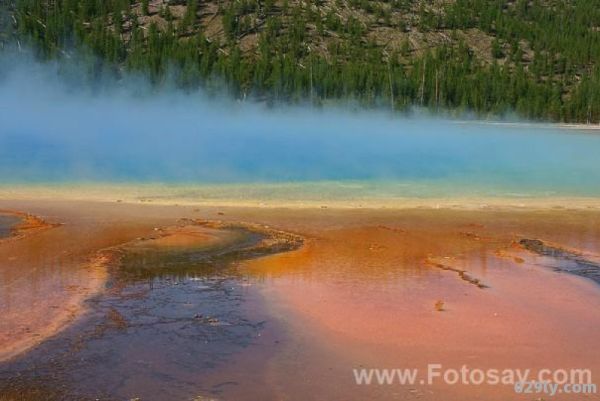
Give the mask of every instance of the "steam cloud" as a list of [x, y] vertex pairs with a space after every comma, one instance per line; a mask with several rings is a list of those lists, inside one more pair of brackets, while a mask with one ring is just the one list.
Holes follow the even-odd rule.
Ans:
[[476, 124], [430, 118], [393, 115], [385, 111], [367, 111], [349, 107], [328, 107], [322, 108], [282, 105], [271, 108], [256, 102], [237, 102], [231, 99], [207, 96], [201, 92], [187, 93], [174, 89], [153, 89], [142, 78], [130, 77], [117, 81], [105, 80], [93, 86], [83, 85], [78, 69], [55, 63], [40, 63], [27, 56], [4, 54], [0, 59], [0, 181], [5, 182], [125, 181], [146, 182], [152, 181], [196, 183], [317, 181], [328, 180], [363, 180], [402, 183], [435, 183], [456, 187], [459, 183], [483, 186], [585, 194], [600, 189], [600, 170], [597, 160], [600, 149], [600, 136], [583, 133], [568, 133], [546, 126]]

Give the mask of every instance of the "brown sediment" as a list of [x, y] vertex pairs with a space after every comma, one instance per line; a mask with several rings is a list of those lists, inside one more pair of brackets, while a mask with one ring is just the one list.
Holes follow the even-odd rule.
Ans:
[[61, 212], [61, 219], [68, 221], [67, 225], [49, 223], [31, 213], [9, 211], [5, 212], [22, 218], [22, 222], [15, 227], [14, 235], [5, 241], [0, 241], [0, 314], [0, 362], [12, 359], [39, 344], [66, 328], [86, 311], [84, 301], [95, 295], [103, 288], [107, 278], [107, 267], [114, 262], [116, 256], [112, 246], [129, 239], [130, 232], [140, 232], [139, 228], [122, 229], [115, 225], [106, 224], [91, 215], [80, 215], [77, 210]]
[[138, 237], [126, 242], [114, 246], [111, 250], [119, 259], [119, 263], [115, 264], [117, 267], [123, 256], [129, 251], [158, 249], [184, 249], [206, 247], [214, 246], [225, 239], [221, 236], [217, 235], [213, 232], [205, 230], [200, 227], [187, 224], [180, 224], [171, 226], [159, 227], [154, 227], [149, 235]]
[[446, 271], [450, 271], [456, 273], [460, 279], [464, 281], [474, 285], [481, 289], [489, 288], [489, 286], [481, 282], [481, 280], [473, 277], [465, 270], [458, 268], [453, 267], [447, 264], [440, 263], [430, 259], [427, 259], [425, 262], [426, 265], [439, 269]]
[[[197, 272], [201, 266], [213, 268], [223, 267], [230, 263], [298, 249], [304, 242], [304, 238], [299, 235], [271, 228], [265, 225], [245, 222], [180, 218], [177, 225], [154, 229], [152, 235], [135, 239], [112, 248], [110, 252], [118, 258], [118, 263], [113, 264], [115, 268], [115, 275], [130, 279], [149, 278], [166, 274], [183, 274]], [[152, 257], [153, 263], [141, 263], [126, 263], [128, 258], [141, 254]], [[126, 282], [118, 282], [113, 284], [113, 291], [119, 291]], [[171, 267], [164, 267], [159, 271], [154, 267], [162, 260]], [[183, 263], [177, 263], [177, 259], [183, 257]]]
[[[88, 295], [74, 291], [77, 295], [72, 297], [70, 302], [62, 305], [62, 312], [55, 317], [51, 323], [43, 327], [36, 327], [36, 321], [26, 325], [21, 325], [11, 326], [7, 329], [0, 332], [0, 362], [10, 359], [17, 355], [38, 344], [46, 338], [51, 336], [62, 329], [72, 320], [78, 311], [80, 301]], [[21, 220], [11, 228], [11, 236], [4, 238], [0, 238], [0, 244], [4, 243], [6, 247], [9, 242], [23, 239], [32, 235], [37, 234], [62, 225], [59, 223], [50, 223], [39, 217], [32, 214], [19, 211], [0, 209], [0, 214], [14, 216]], [[96, 262], [91, 261], [86, 269], [90, 271], [97, 271]], [[91, 287], [99, 285], [100, 281], [92, 280]], [[5, 314], [2, 319], [9, 319]], [[17, 257], [11, 257], [9, 260], [15, 259]]]
[[[444, 367], [459, 368], [463, 365], [479, 368], [529, 368], [533, 370], [550, 367], [585, 366], [595, 372], [599, 369], [600, 355], [595, 347], [600, 321], [600, 292], [584, 282], [540, 268], [513, 240], [523, 233], [552, 235], [555, 241], [597, 247], [600, 239], [600, 215], [592, 213], [555, 212], [515, 213], [432, 211], [370, 212], [340, 214], [343, 221], [331, 219], [327, 228], [316, 229], [309, 244], [298, 251], [250, 262], [249, 271], [269, 278], [266, 293], [277, 301], [270, 303], [297, 334], [296, 342], [274, 362], [269, 377], [279, 396], [307, 390], [303, 383], [310, 382], [311, 391], [325, 399], [392, 399], [457, 400], [476, 399], [497, 400], [520, 399], [509, 386], [420, 386], [356, 386], [352, 378], [352, 368], [361, 367], [419, 368], [423, 372], [429, 363], [441, 363]], [[434, 261], [458, 274], [465, 272], [481, 280], [478, 284], [490, 285], [490, 290], [480, 291], [476, 285], [464, 285], [452, 275], [435, 275], [422, 261]], [[486, 230], [474, 236], [461, 234], [460, 229], [469, 225]], [[397, 230], [370, 226], [384, 219], [383, 225]], [[499, 249], [508, 257], [496, 256]], [[299, 380], [292, 372], [302, 372]], [[373, 244], [377, 245], [377, 253], [371, 250]], [[563, 394], [556, 399], [569, 400]]]
[[82, 302], [91, 297], [102, 289], [107, 277], [107, 267], [114, 259], [114, 254], [108, 250], [103, 250], [94, 255], [91, 260], [83, 265], [81, 270], [85, 272], [87, 278], [85, 286], [71, 286], [64, 289], [69, 295], [61, 302], [60, 306], [52, 307], [52, 318], [47, 320], [47, 316], [39, 320], [31, 320], [26, 318], [24, 322], [19, 323], [13, 322], [9, 328], [0, 334], [0, 362], [11, 359], [38, 345], [46, 339], [56, 334], [73, 322], [87, 310]]
[[[179, 225], [153, 228], [148, 235], [132, 239], [95, 252], [89, 261], [81, 265], [80, 272], [84, 272], [87, 278], [84, 286], [74, 285], [65, 287], [66, 298], [60, 303], [60, 307], [53, 308], [53, 318], [39, 325], [35, 322], [13, 323], [0, 336], [0, 361], [8, 360], [39, 344], [44, 340], [58, 333], [86, 311], [83, 302], [96, 294], [103, 289], [111, 269], [119, 270], [124, 257], [129, 252], [150, 249], [160, 250], [195, 249], [202, 250], [213, 265], [218, 259], [227, 260], [241, 260], [296, 249], [303, 244], [302, 236], [274, 229], [260, 224], [202, 220], [180, 219]], [[19, 229], [20, 235], [30, 234], [38, 230], [43, 230], [56, 225], [48, 225], [40, 219], [28, 214], [23, 213], [28, 222]], [[260, 239], [248, 246], [239, 244], [236, 236], [226, 232], [244, 231], [258, 234]], [[124, 324], [115, 315], [110, 315], [117, 326]], [[119, 291], [121, 283], [116, 282], [111, 291]], [[218, 246], [230, 244], [225, 251]]]
[[40, 217], [27, 213], [19, 211], [6, 210], [0, 209], [0, 214], [15, 216], [21, 220], [11, 228], [11, 236], [6, 238], [0, 238], [0, 241], [14, 239], [19, 239], [29, 235], [41, 232], [62, 225], [59, 223], [49, 223]]
[[241, 229], [260, 234], [263, 237], [259, 243], [245, 251], [248, 255], [261, 256], [276, 253], [294, 250], [300, 248], [304, 242], [304, 237], [300, 235], [290, 232], [275, 229], [266, 225], [256, 223], [223, 221], [219, 220], [193, 220], [195, 224], [216, 229]]
[[3, 389], [3, 393], [0, 396], [0, 401], [64, 401], [65, 397], [64, 392], [58, 389], [52, 387], [48, 388], [44, 387], [32, 386], [28, 388], [12, 389]]
[[[352, 368], [360, 366], [376, 367], [425, 368], [427, 363], [442, 363], [445, 367], [458, 368], [464, 364], [477, 368], [560, 368], [569, 366], [600, 369], [597, 346], [600, 300], [597, 286], [570, 275], [559, 275], [536, 265], [533, 255], [519, 247], [514, 238], [544, 238], [570, 249], [588, 247], [590, 252], [597, 250], [600, 238], [600, 212], [547, 211], [367, 210], [305, 210], [287, 209], [168, 207], [113, 204], [109, 205], [80, 206], [86, 213], [97, 208], [87, 226], [114, 214], [114, 220], [143, 221], [143, 228], [118, 238], [111, 232], [111, 244], [162, 249], [193, 247], [213, 241], [214, 230], [251, 230], [261, 236], [243, 251], [247, 256], [271, 256], [246, 260], [235, 268], [243, 273], [248, 287], [263, 294], [270, 321], [281, 322], [286, 331], [261, 348], [248, 347], [248, 358], [214, 370], [220, 384], [225, 379], [238, 384], [222, 390], [223, 399], [276, 399], [309, 394], [321, 399], [394, 399], [455, 400], [476, 399], [497, 400], [516, 399], [510, 388], [469, 386], [385, 386], [357, 387], [352, 378]], [[143, 388], [161, 377], [154, 375], [157, 365], [146, 368], [121, 361], [144, 378], [129, 382], [133, 388]], [[106, 318], [114, 331], [126, 332], [127, 318], [117, 311], [108, 311]], [[256, 355], [267, 349], [276, 354], [263, 370], [249, 369]], [[212, 216], [224, 209], [223, 221], [181, 220], [179, 226], [168, 228], [179, 216]], [[451, 271], [470, 284], [466, 285], [453, 274], [440, 274], [423, 261], [441, 264], [432, 267]], [[213, 315], [199, 315], [196, 324], [211, 326]], [[490, 290], [480, 292], [473, 277], [490, 286]], [[274, 254], [266, 249], [286, 249], [294, 252]], [[73, 206], [56, 206], [58, 216]], [[175, 378], [168, 376], [162, 385], [168, 387]], [[27, 305], [22, 303], [15, 308], [27, 312]], [[194, 376], [185, 380], [203, 380]], [[43, 233], [61, 232], [62, 228]], [[108, 372], [114, 366], [103, 366]]]
[[224, 239], [214, 235], [214, 230], [241, 230], [261, 235], [260, 241], [255, 245], [244, 250], [244, 252], [260, 255], [281, 252], [299, 248], [305, 240], [301, 235], [274, 229], [266, 225], [245, 222], [180, 218], [179, 225], [160, 228], [154, 228], [154, 233], [147, 237], [138, 238], [117, 248], [141, 246], [148, 246], [156, 248], [191, 248], [199, 246], [211, 246]]

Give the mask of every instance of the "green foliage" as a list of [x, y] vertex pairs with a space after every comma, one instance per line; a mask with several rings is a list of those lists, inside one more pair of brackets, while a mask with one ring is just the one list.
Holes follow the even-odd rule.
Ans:
[[142, 13], [145, 15], [149, 15], [150, 11], [149, 10], [149, 0], [142, 0], [141, 3], [142, 9]]
[[492, 42], [491, 49], [492, 57], [499, 59], [504, 57], [504, 53], [502, 49], [502, 47], [498, 39], [496, 37]]
[[[17, 0], [15, 16], [19, 35], [33, 45], [41, 58], [59, 57], [63, 49], [78, 48], [93, 55], [91, 71], [106, 70], [119, 74], [124, 70], [145, 72], [157, 85], [174, 71], [178, 85], [187, 88], [201, 86], [210, 89], [224, 84], [235, 97], [252, 95], [272, 100], [294, 101], [309, 98], [316, 102], [335, 99], [355, 99], [366, 105], [393, 103], [394, 110], [419, 105], [436, 109], [473, 110], [480, 113], [499, 115], [515, 111], [526, 118], [590, 122], [600, 122], [600, 7], [587, 0], [457, 0], [435, 8], [432, 2], [415, 2], [411, 0], [356, 0], [328, 2], [317, 0], [302, 2], [291, 0], [227, 0], [218, 2], [218, 14], [203, 18], [205, 3], [194, 0], [171, 2], [186, 5], [183, 15], [175, 5], [163, 4], [158, 15], [150, 15], [148, 1], [114, 0]], [[414, 45], [415, 30], [448, 38], [432, 47]], [[491, 49], [481, 55], [467, 38], [472, 31], [491, 39]], [[397, 33], [396, 47], [388, 46], [388, 40], [376, 40], [374, 34], [380, 27]], [[208, 36], [204, 29], [216, 17], [222, 30]]]

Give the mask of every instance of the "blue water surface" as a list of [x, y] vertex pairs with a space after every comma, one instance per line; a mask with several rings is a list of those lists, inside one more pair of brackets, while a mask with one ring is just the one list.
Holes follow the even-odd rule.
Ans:
[[523, 124], [492, 124], [391, 115], [390, 113], [336, 108], [281, 107], [273, 109], [249, 102], [242, 103], [167, 90], [139, 97], [116, 85], [114, 89], [95, 94], [70, 88], [52, 79], [52, 73], [39, 67], [13, 71], [0, 79], [0, 182], [6, 185], [20, 183], [97, 181], [108, 182], [159, 182], [191, 184], [350, 181], [404, 185], [418, 195], [416, 188], [437, 188], [437, 194], [481, 193], [503, 195], [561, 195], [600, 196], [600, 136], [591, 131], [569, 130], [545, 125]]

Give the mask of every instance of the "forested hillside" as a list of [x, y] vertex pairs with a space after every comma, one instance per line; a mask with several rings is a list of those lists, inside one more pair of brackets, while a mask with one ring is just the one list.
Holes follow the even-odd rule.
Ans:
[[500, 115], [514, 111], [524, 118], [596, 123], [600, 121], [600, 3], [589, 0], [187, 0], [16, 0], [5, 4], [17, 34], [11, 35], [22, 45], [30, 43], [42, 58], [63, 57], [76, 51], [89, 56], [89, 74], [101, 74], [110, 71], [118, 75], [126, 71], [144, 72], [158, 85], [171, 75], [181, 87], [225, 88], [238, 98], [253, 97], [271, 100], [326, 102], [349, 99], [400, 110], [418, 105], [436, 110], [474, 111], [484, 115]]

